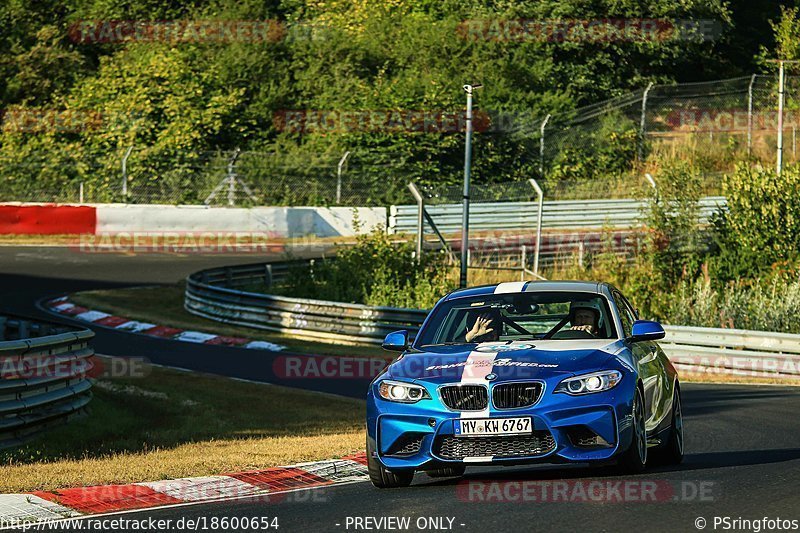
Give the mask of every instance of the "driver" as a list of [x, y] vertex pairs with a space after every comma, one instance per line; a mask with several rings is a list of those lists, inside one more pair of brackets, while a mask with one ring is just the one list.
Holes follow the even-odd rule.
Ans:
[[594, 301], [583, 302], [577, 301], [572, 301], [570, 307], [569, 313], [571, 326], [569, 329], [573, 331], [584, 331], [596, 337], [600, 331], [602, 312], [599, 304]]
[[471, 312], [467, 320], [467, 331], [465, 337], [466, 343], [477, 342], [490, 342], [499, 340], [502, 324], [502, 320], [499, 309], [494, 309], [490, 308], [483, 311], [476, 311]]

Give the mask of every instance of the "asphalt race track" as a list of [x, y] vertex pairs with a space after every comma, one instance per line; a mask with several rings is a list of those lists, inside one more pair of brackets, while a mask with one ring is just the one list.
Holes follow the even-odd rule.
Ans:
[[[228, 264], [243, 264], [282, 258], [283, 254], [222, 254], [200, 255], [82, 253], [69, 247], [0, 246], [0, 312], [14, 313], [59, 322], [69, 321], [38, 309], [35, 303], [42, 298], [84, 290], [148, 284], [173, 284], [185, 278], [188, 274], [204, 268]], [[96, 336], [93, 342], [96, 353], [126, 357], [143, 357], [153, 363], [257, 381], [276, 382], [272, 364], [277, 355], [270, 352], [180, 342], [117, 332], [111, 329], [93, 326]], [[352, 378], [339, 380], [304, 379], [296, 380], [281, 380], [281, 384], [363, 398], [363, 389]], [[293, 251], [294, 257], [319, 256], [319, 250]]]
[[[273, 496], [273, 500], [240, 500], [140, 511], [116, 517], [180, 519], [204, 517], [209, 527], [215, 517], [277, 517], [281, 531], [416, 531], [421, 524], [429, 531], [701, 531], [754, 531], [755, 526], [737, 528], [734, 519], [761, 520], [765, 518], [800, 521], [800, 389], [772, 386], [683, 385], [687, 456], [680, 467], [654, 468], [639, 476], [618, 476], [611, 467], [561, 467], [549, 466], [469, 469], [463, 480], [434, 480], [420, 473], [411, 488], [380, 491], [367, 482], [334, 486], [312, 492]], [[183, 256], [80, 254], [67, 248], [5, 247], [0, 252], [0, 311], [52, 318], [36, 308], [34, 302], [43, 297], [85, 289], [148, 283], [173, 283], [193, 271], [212, 265], [256, 261], [265, 256]], [[270, 381], [272, 354], [229, 348], [194, 345], [129, 335], [99, 328], [95, 345], [97, 352], [123, 356], [143, 356], [160, 363], [233, 376]], [[351, 379], [346, 383], [309, 379], [302, 385], [358, 397], [364, 393]], [[409, 529], [394, 528], [395, 523], [365, 521], [368, 517], [409, 519]], [[715, 517], [728, 517], [730, 527], [714, 523]]]
[[[113, 517], [168, 519], [175, 520], [204, 517], [210, 525], [213, 517], [278, 517], [280, 531], [369, 531], [346, 526], [357, 517], [410, 517], [412, 525], [422, 517], [453, 517], [453, 531], [633, 531], [698, 531], [694, 522], [701, 517], [707, 521], [705, 530], [714, 531], [713, 517], [800, 519], [800, 448], [797, 441], [800, 434], [800, 390], [791, 388], [686, 384], [683, 392], [687, 453], [684, 463], [676, 468], [657, 468], [637, 476], [617, 476], [610, 467], [585, 468], [544, 466], [470, 469], [463, 480], [434, 480], [420, 473], [408, 489], [378, 490], [366, 482], [335, 486], [314, 492], [288, 494], [283, 501], [242, 500], [129, 513]], [[604, 494], [595, 487], [621, 485], [616, 492], [610, 489], [604, 502], [589, 501], [586, 494]], [[556, 497], [556, 483], [568, 488]], [[487, 503], [489, 497], [507, 500]]]

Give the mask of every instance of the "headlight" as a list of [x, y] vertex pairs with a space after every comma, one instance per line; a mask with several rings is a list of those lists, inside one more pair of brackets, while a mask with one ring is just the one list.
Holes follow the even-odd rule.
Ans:
[[409, 403], [415, 403], [422, 399], [430, 399], [430, 396], [425, 388], [419, 385], [388, 380], [384, 380], [379, 384], [378, 389], [379, 394], [383, 399], [396, 402]]
[[618, 384], [622, 378], [622, 374], [617, 370], [600, 372], [569, 378], [564, 380], [555, 388], [554, 392], [561, 392], [573, 395], [578, 395], [587, 394], [609, 390]]

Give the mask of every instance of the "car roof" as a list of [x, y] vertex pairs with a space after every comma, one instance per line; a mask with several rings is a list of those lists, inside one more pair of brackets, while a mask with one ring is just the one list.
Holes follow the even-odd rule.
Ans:
[[540, 292], [584, 292], [602, 294], [609, 296], [613, 288], [610, 284], [602, 282], [565, 280], [563, 281], [538, 280], [534, 281], [507, 282], [455, 290], [446, 296], [445, 300], [474, 296], [505, 293]]

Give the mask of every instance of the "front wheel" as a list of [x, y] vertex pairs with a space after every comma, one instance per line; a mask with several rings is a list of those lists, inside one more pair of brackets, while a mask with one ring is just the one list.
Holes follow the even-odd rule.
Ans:
[[407, 487], [411, 484], [414, 474], [414, 470], [393, 471], [384, 467], [376, 457], [373, 457], [374, 451], [374, 447], [371, 439], [367, 436], [367, 443], [366, 447], [369, 478], [373, 485], [378, 488], [392, 488]]
[[624, 471], [632, 473], [640, 473], [644, 471], [647, 463], [647, 439], [645, 421], [644, 401], [640, 390], [637, 386], [632, 407], [632, 421], [633, 437], [627, 450], [620, 456], [619, 465]]

